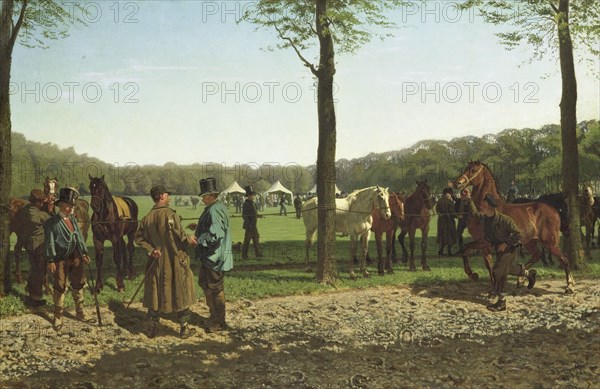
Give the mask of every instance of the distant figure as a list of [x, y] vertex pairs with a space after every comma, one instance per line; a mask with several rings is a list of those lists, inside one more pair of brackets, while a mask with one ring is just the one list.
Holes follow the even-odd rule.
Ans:
[[443, 256], [444, 247], [447, 247], [447, 252], [448, 256], [452, 256], [452, 245], [456, 243], [456, 227], [454, 222], [455, 208], [455, 204], [452, 196], [453, 192], [452, 188], [448, 187], [443, 190], [443, 195], [437, 203], [435, 207], [438, 215], [437, 226], [437, 241], [439, 245], [438, 255]]
[[190, 196], [190, 198], [192, 205], [192, 209], [194, 209], [194, 211], [197, 207], [198, 202], [199, 204], [199, 198], [192, 196]]
[[253, 189], [251, 185], [249, 185], [244, 188], [246, 192], [246, 199], [243, 204], [242, 210], [243, 228], [245, 231], [242, 249], [242, 259], [244, 260], [248, 259], [248, 250], [251, 239], [252, 240], [256, 258], [261, 258], [262, 256], [259, 241], [259, 234], [257, 226], [257, 218], [262, 216], [257, 215], [257, 210], [254, 198], [257, 194]]
[[234, 200], [235, 209], [235, 213], [241, 213], [242, 211], [242, 206], [243, 202], [241, 197], [239, 195], [235, 195]]
[[514, 180], [511, 180], [510, 186], [508, 188], [506, 198], [507, 196], [507, 202], [511, 202], [518, 197], [518, 189], [516, 185]]
[[301, 218], [301, 213], [302, 201], [299, 193], [296, 193], [296, 196], [294, 200], [294, 206], [296, 213], [297, 220]]
[[463, 233], [467, 226], [468, 215], [470, 212], [470, 191], [468, 188], [464, 188], [460, 194], [460, 198], [455, 200], [455, 209], [457, 216], [458, 221], [457, 226], [457, 236], [459, 248], [459, 252], [463, 253], [462, 252], [464, 249]]
[[279, 213], [280, 217], [283, 213], [284, 216], [287, 216], [287, 210], [285, 206], [286, 203], [285, 198], [285, 194], [283, 193], [282, 192], [279, 203], [280, 207]]

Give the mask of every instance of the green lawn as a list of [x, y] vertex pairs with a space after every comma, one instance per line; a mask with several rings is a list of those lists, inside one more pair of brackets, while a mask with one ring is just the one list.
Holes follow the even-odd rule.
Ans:
[[[239, 252], [234, 252], [234, 269], [226, 277], [227, 298], [232, 301], [242, 298], [255, 299], [264, 297], [311, 293], [321, 293], [335, 288], [314, 283], [314, 273], [307, 273], [305, 264], [304, 229], [303, 220], [295, 218], [293, 207], [288, 206], [288, 216], [278, 216], [279, 207], [266, 208], [262, 213], [266, 217], [259, 219], [259, 230], [264, 258], [260, 260], [254, 259], [252, 247], [249, 260], [242, 262]], [[360, 278], [355, 281], [348, 280], [349, 237], [337, 237], [336, 255], [340, 279], [336, 289], [373, 287], [379, 285], [420, 284], [448, 282], [457, 283], [468, 282], [463, 270], [462, 258], [437, 257], [437, 246], [435, 242], [435, 228], [437, 221], [435, 215], [431, 222], [427, 253], [428, 262], [432, 272], [419, 271], [420, 243], [420, 231], [417, 232], [417, 272], [409, 272], [404, 264], [395, 264], [395, 274], [378, 277], [375, 263], [369, 267], [370, 278]], [[137, 275], [134, 280], [126, 282], [126, 289], [123, 294], [116, 291], [112, 258], [112, 246], [106, 241], [105, 260], [105, 288], [99, 297], [100, 303], [106, 305], [129, 300], [142, 280], [146, 257], [144, 253], [136, 247], [134, 262]], [[13, 284], [13, 293], [0, 301], [0, 317], [26, 312], [24, 284]], [[594, 258], [587, 270], [574, 272], [575, 278], [600, 278], [599, 252], [595, 249], [592, 253]], [[201, 202], [195, 211], [190, 207], [173, 207], [183, 219], [184, 226], [197, 220], [204, 207]], [[235, 243], [243, 240], [242, 218], [230, 207], [232, 236]], [[479, 272], [482, 290], [487, 287], [488, 279], [481, 257], [477, 256], [470, 261], [474, 271]], [[540, 264], [537, 268], [540, 278], [564, 278], [564, 272], [558, 268], [543, 268]], [[144, 216], [154, 205], [149, 196], [134, 196], [140, 210], [140, 217]], [[369, 243], [369, 251], [372, 257], [377, 257], [373, 236]], [[314, 244], [310, 255], [312, 268], [315, 268], [316, 248]], [[92, 260], [94, 255], [90, 232], [88, 243]], [[86, 305], [93, 305], [91, 294], [86, 294]], [[28, 271], [28, 264], [25, 258], [22, 264], [23, 271]], [[193, 269], [196, 274], [198, 264], [193, 262]], [[69, 296], [65, 305], [73, 304]], [[95, 274], [95, 262], [92, 261], [92, 268]], [[203, 293], [197, 288], [198, 298]], [[400, 254], [399, 244], [395, 247]]]

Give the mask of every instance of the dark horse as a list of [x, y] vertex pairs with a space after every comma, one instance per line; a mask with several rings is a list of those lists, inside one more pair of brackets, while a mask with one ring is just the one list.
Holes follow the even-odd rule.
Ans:
[[398, 237], [403, 252], [402, 261], [406, 264], [408, 253], [404, 243], [404, 239], [407, 233], [409, 234], [410, 256], [409, 271], [416, 271], [414, 262], [415, 240], [416, 229], [420, 229], [422, 233], [421, 248], [421, 264], [423, 270], [429, 271], [430, 269], [426, 261], [427, 237], [428, 237], [429, 223], [431, 218], [429, 210], [432, 208], [432, 196], [431, 189], [426, 180], [417, 182], [416, 190], [405, 199], [404, 204], [404, 209], [405, 215], [404, 219], [400, 224], [401, 231]]
[[[559, 248], [560, 218], [558, 213], [553, 207], [541, 202], [533, 202], [522, 204], [508, 204], [501, 199], [496, 179], [487, 166], [478, 161], [468, 163], [461, 176], [455, 180], [455, 186], [460, 189], [472, 185], [472, 199], [475, 205], [479, 210], [484, 200], [484, 196], [489, 193], [497, 199], [498, 205], [498, 211], [512, 218], [522, 233], [521, 243], [532, 255], [532, 259], [524, 266], [528, 268], [539, 260], [541, 255], [537, 248], [538, 241], [554, 255], [558, 257], [565, 271], [567, 286], [565, 293], [573, 293], [574, 280], [571, 274], [568, 259]], [[468, 255], [471, 250], [481, 250], [492, 281], [492, 265], [491, 246], [484, 238], [483, 226], [477, 218], [469, 216], [467, 226], [473, 242], [466, 244], [463, 253], [464, 271], [471, 279], [478, 279], [477, 274], [472, 272]]]
[[[397, 229], [404, 218], [404, 204], [397, 193], [389, 192], [389, 204], [392, 217], [388, 219], [383, 218], [377, 209], [372, 212], [373, 221], [371, 229], [375, 236], [378, 259], [378, 275], [384, 275], [386, 270], [391, 275], [393, 272], [391, 260], [393, 252], [395, 256], [394, 244], [396, 239], [395, 235]], [[385, 263], [382, 257], [382, 239], [384, 232], [386, 237], [386, 254]]]
[[[130, 280], [133, 276], [134, 236], [138, 226], [138, 206], [130, 197], [112, 196], [103, 176], [99, 178], [90, 176], [89, 188], [92, 197], [91, 202], [91, 207], [93, 211], [92, 220], [92, 227], [93, 239], [96, 255], [96, 262], [98, 271], [96, 287], [99, 292], [103, 286], [103, 278], [102, 273], [104, 249], [104, 241], [111, 241], [113, 248], [113, 257], [116, 268], [116, 284], [118, 291], [124, 291], [124, 276], [126, 271]], [[127, 246], [124, 240], [125, 235], [128, 239]]]

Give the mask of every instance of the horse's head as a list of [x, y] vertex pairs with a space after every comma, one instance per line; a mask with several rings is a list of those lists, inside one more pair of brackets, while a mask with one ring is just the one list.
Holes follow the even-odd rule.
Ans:
[[421, 200], [426, 208], [430, 209], [434, 206], [434, 202], [432, 200], [432, 193], [431, 188], [427, 182], [426, 180], [416, 182], [417, 186], [415, 192], [420, 200]]
[[590, 207], [594, 205], [594, 197], [592, 188], [590, 186], [586, 186], [583, 191], [581, 197], [581, 205], [589, 206]]
[[400, 223], [404, 218], [404, 204], [399, 193], [390, 192], [389, 197], [389, 202], [391, 213], [394, 218], [396, 223]]
[[102, 208], [105, 197], [109, 192], [108, 188], [104, 179], [104, 175], [101, 177], [93, 177], [89, 175], [90, 182], [89, 187], [90, 193], [92, 197], [91, 200], [91, 207], [94, 212], [99, 213]]
[[57, 196], [58, 190], [58, 182], [56, 177], [52, 179], [48, 177], [47, 176], [44, 182], [44, 192], [49, 199], [48, 203], [53, 203]]
[[382, 217], [386, 220], [390, 219], [392, 214], [390, 209], [389, 196], [388, 188], [384, 188], [377, 185], [376, 190], [376, 195], [374, 201], [374, 206], [379, 209]]
[[454, 182], [454, 186], [459, 190], [460, 190], [470, 185], [475, 187], [480, 185], [484, 179], [484, 175], [480, 174], [485, 170], [485, 165], [478, 161], [470, 161], [466, 167], [463, 171], [462, 175], [457, 178]]

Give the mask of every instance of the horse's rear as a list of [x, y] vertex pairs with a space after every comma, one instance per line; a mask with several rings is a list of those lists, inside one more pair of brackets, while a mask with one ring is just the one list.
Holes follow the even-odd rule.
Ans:
[[[21, 222], [16, 217], [17, 213], [27, 204], [26, 200], [18, 198], [11, 198], [9, 206], [9, 234], [15, 233], [17, 238], [13, 251], [15, 259], [15, 278], [18, 283], [22, 283], [23, 279], [20, 266], [21, 260], [21, 256], [24, 243], [23, 242], [24, 238], [23, 236]], [[7, 266], [10, 266], [9, 259], [11, 257], [7, 257]]]
[[[371, 215], [373, 219], [371, 229], [375, 236], [378, 259], [378, 275], [384, 275], [386, 270], [389, 274], [393, 274], [392, 259], [395, 259], [395, 248], [394, 246], [396, 230], [404, 219], [404, 205], [399, 195], [393, 192], [389, 192], [389, 204], [392, 216], [391, 218], [386, 219], [382, 216], [380, 211], [376, 209], [372, 211]], [[386, 257], [384, 262], [383, 258], [382, 239], [384, 232], [386, 236]]]
[[307, 267], [309, 262], [309, 254], [310, 248], [313, 244], [318, 225], [318, 214], [317, 209], [318, 205], [317, 201], [317, 197], [313, 197], [305, 202], [302, 206], [302, 217], [305, 228], [305, 237], [306, 261]]

